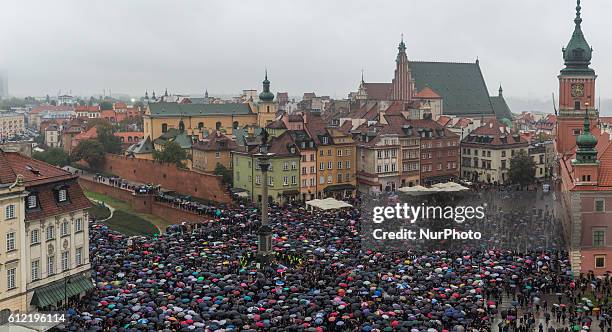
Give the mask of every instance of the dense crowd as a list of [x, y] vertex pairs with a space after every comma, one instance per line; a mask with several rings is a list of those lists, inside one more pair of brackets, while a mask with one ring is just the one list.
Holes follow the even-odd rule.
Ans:
[[[610, 328], [607, 300], [610, 293], [610, 279], [597, 279], [590, 275], [572, 276], [566, 252], [552, 250], [503, 250], [491, 248], [478, 251], [370, 251], [361, 245], [359, 213], [357, 209], [311, 213], [298, 206], [271, 207], [270, 220], [273, 231], [274, 257], [271, 264], [258, 265], [253, 254], [257, 247], [256, 230], [260, 227], [259, 212], [255, 207], [242, 207], [215, 210], [210, 221], [191, 227], [174, 227], [159, 237], [125, 237], [100, 224], [93, 224], [91, 232], [91, 261], [96, 288], [93, 292], [73, 305], [72, 316], [62, 330], [148, 331], [485, 331], [494, 330], [507, 331], [550, 330], [553, 325], [582, 330], [591, 326]], [[542, 318], [551, 323], [539, 326]]]

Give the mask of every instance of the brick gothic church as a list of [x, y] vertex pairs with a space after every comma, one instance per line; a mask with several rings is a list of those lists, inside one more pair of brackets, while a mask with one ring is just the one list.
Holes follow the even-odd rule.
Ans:
[[612, 225], [612, 141], [610, 135], [599, 128], [599, 113], [595, 106], [595, 71], [589, 67], [593, 51], [585, 39], [581, 26], [582, 22], [580, 0], [577, 3], [574, 31], [568, 44], [562, 51], [565, 66], [559, 74], [559, 112], [557, 120], [555, 146], [559, 160], [559, 196], [555, 212], [562, 220], [565, 232], [565, 238], [570, 254], [571, 264], [575, 274], [593, 271], [599, 276], [611, 270], [609, 259], [612, 259], [612, 237], [607, 234]]

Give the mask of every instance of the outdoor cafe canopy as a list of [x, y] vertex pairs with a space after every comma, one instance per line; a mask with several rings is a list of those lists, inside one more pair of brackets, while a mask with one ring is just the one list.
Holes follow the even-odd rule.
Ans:
[[337, 200], [333, 198], [328, 198], [324, 199], [316, 199], [309, 201], [306, 202], [306, 205], [312, 209], [317, 208], [322, 210], [339, 209], [343, 208], [352, 207], [352, 205], [347, 203], [343, 201]]
[[440, 183], [432, 185], [430, 188], [424, 187], [419, 185], [411, 187], [402, 187], [398, 189], [399, 192], [404, 193], [415, 196], [420, 195], [424, 195], [431, 194], [437, 192], [455, 192], [462, 191], [470, 189], [454, 182], [448, 182], [446, 183]]

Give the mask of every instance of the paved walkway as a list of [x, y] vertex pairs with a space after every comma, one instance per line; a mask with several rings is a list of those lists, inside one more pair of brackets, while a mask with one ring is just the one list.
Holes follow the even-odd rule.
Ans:
[[[548, 325], [546, 325], [546, 322], [543, 308], [540, 308], [540, 312], [536, 319], [533, 331], [538, 331], [538, 327], [541, 322], [544, 328], [544, 332], [547, 332], [550, 327], [552, 327], [556, 330], [559, 331], [566, 327], [570, 327], [569, 323], [563, 324], [556, 322], [556, 316], [552, 314], [550, 310], [552, 303], [556, 303], [556, 299], [554, 299], [549, 295], [545, 295], [542, 300], [547, 299], [549, 304], [549, 308], [548, 312], [552, 315]], [[510, 306], [512, 299], [508, 297], [504, 294], [503, 298], [503, 302], [498, 308], [498, 313], [508, 309]], [[601, 330], [599, 326], [598, 327], [599, 322], [595, 316], [590, 316], [592, 323], [589, 332], [600, 332]], [[500, 331], [498, 325], [501, 320], [499, 313], [494, 320], [492, 326], [491, 331]], [[518, 311], [519, 315], [523, 314], [524, 310], [520, 309]]]

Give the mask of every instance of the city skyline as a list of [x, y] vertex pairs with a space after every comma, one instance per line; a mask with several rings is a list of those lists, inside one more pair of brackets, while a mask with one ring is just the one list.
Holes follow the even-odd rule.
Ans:
[[[409, 60], [426, 61], [479, 62], [490, 94], [494, 96], [500, 83], [508, 99], [539, 100], [546, 101], [557, 88], [556, 75], [563, 65], [561, 50], [571, 35], [575, 1], [565, 0], [561, 2], [549, 0], [535, 3], [524, 1], [491, 4], [482, 0], [467, 3], [435, 2], [385, 3], [372, 7], [361, 1], [348, 8], [339, 3], [310, 2], [306, 4], [267, 2], [267, 6], [252, 4], [227, 4], [188, 2], [178, 6], [169, 6], [160, 2], [115, 2], [112, 6], [86, 5], [68, 1], [50, 4], [42, 2], [20, 3], [10, 1], [7, 5], [19, 14], [28, 13], [31, 19], [26, 28], [8, 30], [9, 26], [19, 26], [13, 15], [2, 20], [7, 26], [3, 31], [6, 50], [0, 58], [0, 67], [7, 68], [11, 95], [18, 96], [55, 94], [60, 90], [78, 95], [99, 95], [103, 90], [140, 96], [146, 91], [201, 94], [206, 90], [216, 95], [235, 95], [243, 89], [259, 89], [265, 67], [269, 72], [273, 91], [287, 91], [294, 96], [313, 91], [320, 95], [343, 98], [356, 89], [363, 69], [366, 81], [378, 82], [392, 78], [396, 48], [403, 33]], [[582, 2], [583, 30], [594, 51], [592, 68], [599, 74], [597, 98], [608, 99], [605, 88], [612, 68], [603, 62], [612, 51], [604, 36], [606, 21], [603, 15], [612, 5], [603, 1]], [[378, 14], [386, 16], [383, 24], [376, 24]], [[104, 11], [105, 15], [85, 15], [89, 12]], [[435, 11], [442, 3], [448, 8], [442, 12]], [[161, 19], [174, 24], [156, 24]], [[336, 17], [332, 22], [325, 20], [325, 16]]]

